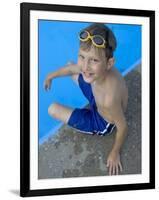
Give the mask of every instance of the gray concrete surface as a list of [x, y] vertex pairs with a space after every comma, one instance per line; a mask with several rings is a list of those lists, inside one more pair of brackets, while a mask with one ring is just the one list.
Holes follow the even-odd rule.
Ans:
[[[66, 125], [59, 129], [57, 136], [52, 136], [45, 142], [39, 146], [39, 154], [38, 173], [39, 179], [74, 177], [97, 176], [104, 176], [108, 175], [106, 164], [107, 157], [112, 146], [115, 136], [116, 132], [114, 131], [111, 135], [102, 137], [95, 135], [93, 136], [80, 133], [71, 128]], [[121, 160], [123, 167], [123, 171], [121, 174], [141, 174], [141, 77], [140, 66], [137, 66], [135, 70], [132, 71], [125, 77], [129, 91], [129, 96], [128, 107], [126, 117], [128, 124], [128, 135], [123, 146], [121, 153]]]

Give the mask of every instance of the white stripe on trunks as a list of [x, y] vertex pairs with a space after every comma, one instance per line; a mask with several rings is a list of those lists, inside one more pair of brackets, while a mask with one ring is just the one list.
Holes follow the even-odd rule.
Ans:
[[99, 132], [103, 134], [107, 131], [107, 130], [110, 124], [109, 122], [106, 127], [107, 128], [102, 131]]
[[[93, 132], [83, 131], [82, 131], [79, 129], [72, 127], [70, 128], [72, 128], [78, 131], [78, 132], [90, 134], [88, 135], [94, 135], [94, 134]], [[107, 128], [102, 131], [100, 131], [96, 133], [95, 134], [101, 133], [102, 134], [104, 134], [107, 130], [110, 125], [110, 123], [108, 123], [106, 127]], [[111, 130], [108, 134], [111, 134], [113, 130], [115, 127], [115, 125], [114, 125]]]
[[79, 132], [86, 133], [92, 135], [93, 135], [93, 132], [82, 131], [79, 129], [72, 127], [70, 127], [78, 131]]

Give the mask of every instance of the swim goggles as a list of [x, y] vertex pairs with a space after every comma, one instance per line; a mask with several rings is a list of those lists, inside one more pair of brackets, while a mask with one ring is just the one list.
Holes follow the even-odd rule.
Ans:
[[106, 46], [105, 42], [106, 44], [106, 42], [104, 38], [100, 35], [94, 35], [92, 36], [88, 31], [84, 30], [85, 31], [81, 31], [79, 34], [79, 37], [80, 41], [85, 42], [89, 40], [90, 38], [94, 46], [98, 47], [99, 48], [105, 48]]

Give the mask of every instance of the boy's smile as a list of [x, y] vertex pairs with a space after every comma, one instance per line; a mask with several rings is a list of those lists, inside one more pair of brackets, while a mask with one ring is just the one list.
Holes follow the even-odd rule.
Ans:
[[88, 78], [92, 77], [96, 74], [87, 72], [82, 71], [83, 77], [84, 75], [87, 79]]

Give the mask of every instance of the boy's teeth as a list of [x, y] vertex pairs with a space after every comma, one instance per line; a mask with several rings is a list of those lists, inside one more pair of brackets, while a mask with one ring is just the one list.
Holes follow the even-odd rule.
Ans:
[[85, 73], [86, 77], [87, 76], [93, 75], [93, 73]]

